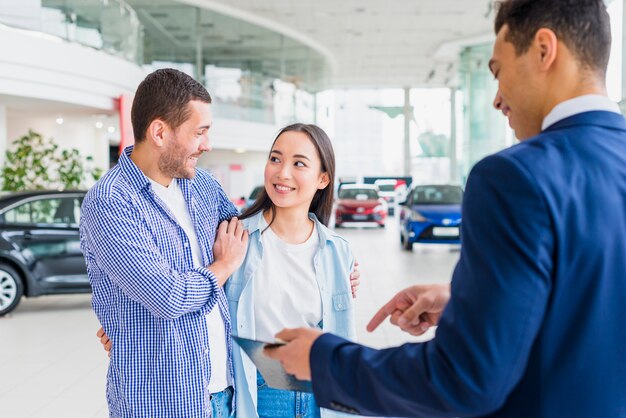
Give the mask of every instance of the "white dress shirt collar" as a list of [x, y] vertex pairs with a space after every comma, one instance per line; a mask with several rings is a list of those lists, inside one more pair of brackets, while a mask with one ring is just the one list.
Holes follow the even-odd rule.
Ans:
[[618, 104], [614, 102], [607, 97], [602, 95], [595, 95], [591, 94], [577, 97], [560, 103], [552, 109], [552, 110], [544, 119], [542, 125], [542, 131], [557, 122], [571, 116], [581, 113], [591, 111], [604, 111], [613, 112], [621, 114]]

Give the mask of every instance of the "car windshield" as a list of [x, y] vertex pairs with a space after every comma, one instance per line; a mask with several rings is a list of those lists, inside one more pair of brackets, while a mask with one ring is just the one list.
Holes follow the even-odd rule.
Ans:
[[421, 186], [415, 188], [412, 192], [412, 204], [461, 204], [463, 192], [461, 188], [457, 186]]
[[342, 199], [368, 200], [374, 200], [378, 199], [378, 194], [376, 190], [363, 188], [364, 189], [348, 189], [344, 188], [339, 191], [339, 198]]

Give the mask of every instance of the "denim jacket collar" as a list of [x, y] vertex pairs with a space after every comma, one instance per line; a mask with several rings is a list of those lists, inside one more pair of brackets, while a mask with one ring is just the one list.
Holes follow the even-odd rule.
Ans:
[[[315, 214], [310, 212], [308, 215], [316, 224], [316, 228], [319, 238], [319, 243], [320, 249], [324, 248], [327, 242], [331, 241], [335, 238], [339, 236], [331, 230], [324, 226], [318, 219]], [[251, 235], [258, 231], [261, 233], [261, 229], [264, 224], [262, 217], [264, 211], [260, 211], [244, 221], [244, 225], [250, 234]]]

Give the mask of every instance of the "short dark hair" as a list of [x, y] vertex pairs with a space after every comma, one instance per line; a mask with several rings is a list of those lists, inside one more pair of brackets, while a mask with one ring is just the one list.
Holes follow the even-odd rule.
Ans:
[[[305, 133], [314, 145], [320, 157], [321, 163], [321, 173], [327, 173], [329, 180], [329, 184], [323, 189], [317, 190], [309, 207], [309, 212], [314, 213], [320, 222], [328, 227], [333, 204], [334, 183], [335, 171], [335, 156], [331, 141], [325, 131], [316, 125], [310, 124], [297, 123], [285, 127], [279, 132], [271, 146], [270, 153], [277, 139], [285, 132], [300, 132]], [[269, 209], [273, 209], [274, 205], [264, 188], [259, 194], [254, 204], [243, 212], [240, 218], [244, 219], [252, 216], [260, 211], [264, 211]], [[271, 224], [275, 215], [273, 210]]]
[[190, 101], [195, 100], [211, 103], [211, 97], [205, 88], [190, 76], [178, 70], [168, 68], [157, 70], [148, 75], [138, 86], [132, 105], [131, 118], [135, 142], [142, 142], [145, 138], [146, 131], [152, 120], [161, 119], [173, 129], [177, 128], [189, 118], [190, 110], [188, 105]]
[[608, 63], [611, 43], [610, 20], [603, 0], [509, 0], [496, 2], [497, 12], [495, 23], [495, 33], [498, 34], [504, 25], [509, 26], [506, 40], [512, 43], [518, 56], [527, 52], [537, 31], [542, 28], [551, 29], [576, 57], [582, 66], [598, 71], [604, 76]]

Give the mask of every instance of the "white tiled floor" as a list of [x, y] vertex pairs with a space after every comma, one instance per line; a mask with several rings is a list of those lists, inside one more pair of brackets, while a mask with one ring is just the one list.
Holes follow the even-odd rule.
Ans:
[[9, 317], [0, 319], [0, 416], [4, 418], [39, 417], [107, 417], [106, 403], [104, 399], [104, 381], [107, 363], [107, 357], [101, 350], [95, 334], [99, 326], [96, 317], [91, 311], [89, 295], [73, 295], [25, 299]]
[[[94, 334], [100, 326], [91, 310], [89, 294], [88, 295], [50, 296], [23, 300], [19, 307], [8, 317], [0, 318], [0, 418], [83, 418], [108, 416], [104, 395], [106, 370], [108, 359]], [[387, 323], [373, 333], [366, 333], [365, 326], [373, 314], [399, 290], [412, 284], [448, 281], [460, 253], [447, 246], [416, 246], [411, 254], [400, 249], [397, 224], [391, 217], [386, 228], [346, 228], [338, 231], [351, 242], [354, 252], [361, 264], [362, 283], [357, 300], [357, 319], [359, 339], [362, 343], [379, 348], [420, 340], [404, 333]]]

